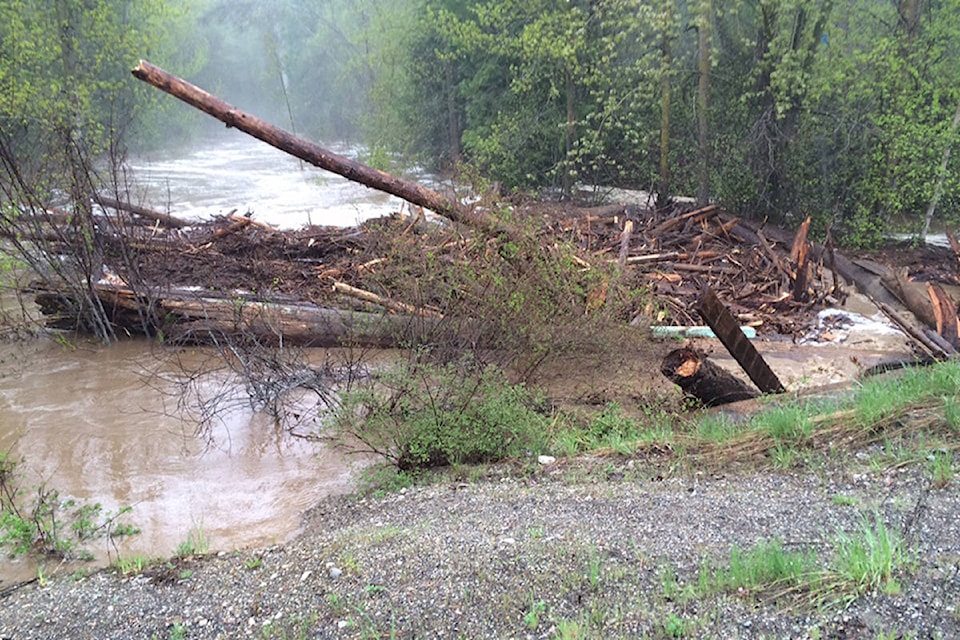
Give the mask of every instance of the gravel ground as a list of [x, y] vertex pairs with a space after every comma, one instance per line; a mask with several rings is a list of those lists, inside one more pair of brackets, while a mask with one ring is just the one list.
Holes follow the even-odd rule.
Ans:
[[[23, 586], [0, 596], [0, 637], [18, 640], [56, 638], [578, 638], [960, 638], [960, 493], [955, 486], [933, 490], [920, 467], [891, 471], [846, 472], [832, 467], [799, 474], [743, 472], [662, 477], [656, 467], [629, 461], [584, 460], [546, 467], [530, 475], [494, 470], [485, 478], [464, 483], [455, 478], [389, 495], [330, 499], [307, 514], [304, 533], [290, 544], [159, 563], [138, 576], [102, 571], [78, 580], [68, 576]], [[697, 576], [708, 561], [722, 566], [733, 548], [779, 538], [785, 547], [814, 551], [828, 563], [839, 531], [853, 532], [873, 513], [904, 534], [913, 559], [899, 577], [900, 594], [867, 593], [843, 608], [813, 608], [804, 598], [696, 593]]]

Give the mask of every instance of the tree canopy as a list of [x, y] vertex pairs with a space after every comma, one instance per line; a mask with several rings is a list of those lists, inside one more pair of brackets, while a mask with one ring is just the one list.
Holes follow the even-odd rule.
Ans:
[[[401, 0], [250, 1], [202, 0], [188, 7], [177, 0], [57, 0], [9, 0], [0, 6], [0, 118], [7, 141], [31, 150], [79, 139], [91, 150], [104, 151], [148, 100], [127, 74], [137, 58], [151, 58], [228, 100], [313, 138], [362, 140], [373, 160], [399, 154], [436, 169], [470, 168], [505, 187], [547, 191], [567, 197], [582, 187], [629, 187], [659, 192], [661, 203], [678, 194], [716, 201], [737, 213], [788, 221], [812, 215], [820, 226], [831, 225], [852, 241], [868, 242], [893, 224], [920, 232], [931, 220], [953, 222], [960, 216], [960, 159], [951, 153], [960, 125], [960, 25], [955, 19], [960, 0]], [[179, 122], [152, 112], [138, 124], [156, 140], [170, 139]]]

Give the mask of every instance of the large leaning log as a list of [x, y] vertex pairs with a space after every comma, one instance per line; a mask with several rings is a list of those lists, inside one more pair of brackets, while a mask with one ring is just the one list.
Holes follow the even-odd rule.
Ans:
[[105, 209], [112, 208], [121, 211], [125, 211], [157, 222], [169, 228], [184, 228], [190, 224], [186, 221], [181, 219], [149, 208], [122, 201], [103, 195], [94, 195], [94, 201]]
[[742, 381], [708, 359], [704, 353], [690, 348], [680, 348], [667, 354], [661, 364], [661, 373], [681, 388], [688, 395], [698, 399], [707, 407], [715, 406], [758, 397], [758, 393]]
[[240, 110], [222, 100], [146, 61], [142, 61], [132, 72], [135, 77], [222, 121], [229, 127], [233, 127], [313, 165], [340, 175], [350, 180], [393, 195], [430, 210], [456, 223], [462, 224], [493, 234], [504, 233], [514, 238], [520, 235], [517, 229], [488, 212], [465, 206], [435, 191], [413, 182], [402, 179], [332, 152]]

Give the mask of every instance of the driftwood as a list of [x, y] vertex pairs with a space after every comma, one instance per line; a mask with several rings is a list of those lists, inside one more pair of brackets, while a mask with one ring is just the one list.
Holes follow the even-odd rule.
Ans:
[[809, 301], [808, 283], [810, 279], [809, 248], [808, 236], [811, 219], [809, 216], [801, 225], [794, 239], [791, 251], [791, 259], [794, 270], [793, 299], [798, 302], [805, 302]]
[[170, 228], [183, 228], [191, 224], [186, 221], [171, 215], [167, 214], [145, 207], [122, 201], [102, 195], [94, 195], [94, 201], [105, 209], [110, 208], [120, 211], [123, 211], [147, 218]]
[[352, 286], [342, 282], [334, 282], [334, 290], [344, 295], [380, 306], [393, 313], [405, 314], [423, 317], [442, 318], [442, 314], [434, 310], [418, 307], [384, 297], [372, 292], [358, 288]]
[[943, 359], [956, 352], [952, 348], [948, 349], [941, 344], [931, 339], [922, 329], [918, 328], [915, 324], [910, 322], [888, 304], [871, 298], [871, 302], [876, 305], [879, 309], [908, 335], [912, 338], [919, 347], [933, 357], [939, 359]]
[[680, 348], [672, 351], [666, 355], [661, 364], [661, 373], [679, 386], [688, 395], [698, 399], [706, 406], [710, 407], [748, 399], [755, 398], [759, 395], [745, 383], [708, 359], [704, 353], [690, 348]]
[[629, 247], [634, 228], [634, 221], [629, 219], [625, 221], [623, 230], [620, 237], [620, 248], [618, 254], [618, 265], [622, 268], [625, 266], [629, 251]]
[[350, 180], [393, 195], [430, 210], [454, 222], [494, 234], [506, 234], [515, 238], [521, 235], [513, 226], [482, 210], [468, 207], [437, 192], [410, 181], [404, 180], [332, 152], [240, 110], [220, 99], [146, 61], [142, 61], [132, 72], [135, 77], [222, 121], [229, 127], [233, 127], [313, 165], [340, 175]]
[[[241, 296], [226, 298], [208, 296], [198, 297], [194, 291], [138, 293], [124, 286], [98, 284], [92, 287], [118, 333], [161, 335], [166, 339], [189, 344], [214, 344], [227, 337], [254, 338], [262, 342], [313, 347], [330, 347], [353, 346], [387, 348], [425, 342], [440, 319], [419, 316], [382, 314], [327, 308], [300, 302], [265, 302], [246, 299]], [[41, 290], [36, 293], [36, 300], [51, 327], [74, 330], [69, 317], [58, 318], [58, 312], [69, 311], [69, 302], [61, 291]], [[152, 316], [152, 321], [144, 324], [142, 315], [148, 311]]]
[[890, 271], [882, 277], [882, 283], [892, 294], [924, 324], [930, 327], [936, 327], [936, 317], [929, 297], [923, 284], [908, 280], [906, 268], [896, 271]]
[[935, 316], [935, 326], [937, 334], [955, 349], [959, 346], [958, 341], [958, 325], [957, 306], [944, 290], [942, 286], [937, 283], [927, 282], [926, 287]]

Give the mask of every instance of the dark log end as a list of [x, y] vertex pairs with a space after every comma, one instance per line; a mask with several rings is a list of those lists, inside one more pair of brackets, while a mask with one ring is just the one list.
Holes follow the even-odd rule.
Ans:
[[661, 364], [661, 371], [663, 375], [679, 386], [688, 395], [697, 399], [706, 406], [710, 407], [758, 397], [759, 394], [745, 383], [708, 359], [705, 353], [686, 347], [672, 351], [665, 356]]

